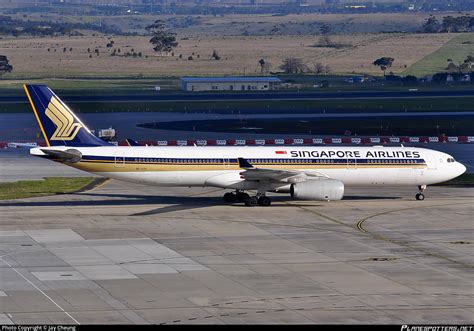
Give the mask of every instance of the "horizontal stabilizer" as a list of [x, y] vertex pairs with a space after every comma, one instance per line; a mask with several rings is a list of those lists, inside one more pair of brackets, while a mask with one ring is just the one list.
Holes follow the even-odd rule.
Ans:
[[59, 159], [69, 163], [76, 163], [82, 160], [82, 153], [79, 151], [75, 149], [68, 149], [64, 151], [60, 150], [42, 149], [41, 150], [42, 152], [48, 155], [59, 158]]
[[139, 146], [139, 143], [136, 141], [130, 138], [127, 138], [125, 139], [127, 144], [129, 145], [127, 146]]

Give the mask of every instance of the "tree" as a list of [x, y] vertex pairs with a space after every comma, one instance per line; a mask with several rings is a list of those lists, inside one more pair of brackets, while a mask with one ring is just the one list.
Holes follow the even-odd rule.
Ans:
[[444, 83], [448, 80], [447, 79], [448, 74], [446, 73], [437, 73], [433, 75], [432, 81], [437, 84]]
[[298, 58], [287, 58], [283, 60], [283, 63], [280, 67], [285, 73], [290, 74], [296, 74], [305, 72], [307, 70], [307, 66], [304, 64], [302, 59]]
[[402, 82], [406, 85], [414, 85], [418, 84], [418, 80], [416, 76], [410, 75], [406, 75], [402, 80]]
[[471, 73], [472, 71], [472, 67], [474, 63], [474, 56], [470, 55], [468, 55], [466, 59], [464, 61], [460, 66], [461, 71], [464, 73]]
[[450, 16], [445, 16], [447, 17], [443, 17], [442, 28], [443, 26], [443, 31], [448, 32], [448, 33], [454, 31], [456, 26], [456, 20], [454, 17]]
[[325, 68], [325, 73], [326, 75], [330, 73], [331, 71], [331, 69], [329, 65], [326, 65]]
[[261, 58], [258, 62], [258, 64], [260, 68], [260, 74], [267, 73], [270, 71], [271, 64], [267, 61], [265, 59]]
[[214, 50], [211, 56], [211, 59], [218, 60], [222, 59], [221, 58], [218, 53], [217, 50]]
[[330, 30], [330, 28], [327, 24], [323, 24], [320, 28], [320, 33], [324, 35], [325, 34], [329, 34]]
[[314, 67], [314, 73], [319, 74], [323, 73], [324, 71], [325, 73], [325, 67], [321, 62], [317, 62]]
[[427, 20], [423, 26], [423, 31], [428, 33], [432, 33], [439, 32], [441, 27], [440, 24], [435, 16], [430, 16]]
[[176, 40], [176, 34], [166, 30], [164, 21], [160, 20], [156, 20], [153, 24], [149, 25], [145, 28], [152, 36], [149, 42], [154, 46], [153, 48], [155, 52], [160, 52], [160, 54], [166, 53], [167, 54], [171, 52], [179, 44]]
[[450, 62], [447, 67], [446, 70], [449, 73], [455, 73], [459, 72], [460, 68], [455, 64], [452, 62]]
[[13, 66], [9, 64], [9, 61], [6, 55], [0, 55], [0, 75], [10, 72], [13, 70]]
[[378, 59], [373, 62], [373, 65], [378, 66], [379, 66], [382, 71], [384, 72], [384, 77], [387, 69], [391, 67], [394, 61], [394, 58], [388, 57], [383, 57]]
[[320, 27], [320, 31], [321, 35], [319, 44], [324, 47], [331, 47], [332, 43], [330, 39], [329, 38], [330, 28], [328, 25], [324, 24]]

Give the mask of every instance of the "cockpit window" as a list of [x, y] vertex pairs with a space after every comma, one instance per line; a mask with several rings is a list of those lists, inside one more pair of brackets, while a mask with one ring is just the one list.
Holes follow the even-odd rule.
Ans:
[[452, 163], [455, 162], [454, 158], [448, 158], [447, 161], [448, 163]]

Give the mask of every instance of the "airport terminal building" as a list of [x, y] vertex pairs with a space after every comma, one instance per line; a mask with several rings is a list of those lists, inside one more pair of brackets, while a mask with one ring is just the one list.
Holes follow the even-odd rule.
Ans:
[[279, 78], [270, 76], [262, 77], [240, 76], [229, 76], [225, 77], [181, 77], [181, 88], [185, 91], [255, 91], [262, 90], [272, 90], [281, 84], [281, 80]]

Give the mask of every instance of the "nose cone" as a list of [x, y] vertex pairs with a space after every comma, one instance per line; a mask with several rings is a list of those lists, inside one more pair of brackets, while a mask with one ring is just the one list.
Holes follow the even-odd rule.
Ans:
[[462, 164], [458, 162], [456, 162], [456, 177], [461, 175], [466, 172], [466, 167]]

